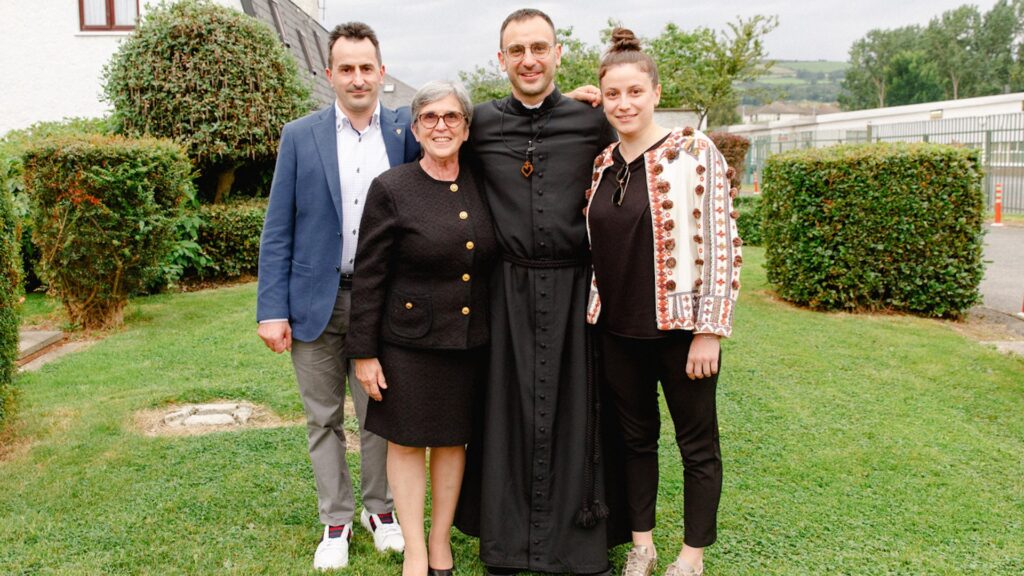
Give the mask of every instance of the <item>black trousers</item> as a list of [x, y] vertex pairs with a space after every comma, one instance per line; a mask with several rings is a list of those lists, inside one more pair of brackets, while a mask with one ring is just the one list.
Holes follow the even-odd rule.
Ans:
[[625, 464], [627, 497], [631, 529], [637, 532], [651, 531], [655, 525], [655, 509], [659, 477], [658, 462], [658, 442], [660, 431], [660, 416], [657, 387], [659, 380], [675, 427], [675, 437], [684, 464], [684, 542], [691, 547], [704, 547], [714, 543], [717, 533], [717, 512], [722, 486], [722, 468], [716, 408], [717, 375], [691, 381], [684, 371], [693, 333], [686, 331], [673, 331], [663, 338], [641, 339], [618, 336], [601, 331], [601, 375], [612, 396], [626, 448]]

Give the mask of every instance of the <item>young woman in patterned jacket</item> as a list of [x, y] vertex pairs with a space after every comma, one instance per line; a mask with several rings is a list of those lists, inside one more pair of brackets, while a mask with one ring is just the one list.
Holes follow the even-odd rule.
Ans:
[[733, 172], [707, 135], [691, 128], [671, 130], [655, 124], [653, 114], [661, 93], [656, 65], [630, 30], [616, 28], [600, 69], [600, 88], [605, 114], [621, 138], [596, 158], [591, 189], [587, 192], [587, 225], [592, 248], [594, 272], [587, 321], [600, 326], [601, 372], [614, 404], [626, 446], [626, 473], [628, 509], [634, 547], [628, 554], [623, 576], [650, 576], [657, 562], [653, 536], [658, 479], [657, 447], [660, 425], [657, 387], [659, 380], [675, 427], [676, 439], [684, 463], [684, 540], [677, 558], [668, 566], [665, 576], [695, 576], [703, 573], [703, 549], [715, 541], [722, 472], [715, 398], [720, 359], [720, 338], [730, 336], [733, 312], [739, 287], [740, 245], [731, 199], [737, 193], [729, 184]]

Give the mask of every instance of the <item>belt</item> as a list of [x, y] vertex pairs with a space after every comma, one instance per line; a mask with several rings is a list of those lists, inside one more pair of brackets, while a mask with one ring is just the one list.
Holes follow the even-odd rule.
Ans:
[[507, 262], [528, 268], [541, 269], [567, 268], [586, 265], [589, 265], [591, 261], [589, 256], [572, 259], [546, 260], [542, 260], [523, 258], [507, 253], [503, 253], [502, 258]]
[[353, 275], [352, 273], [341, 273], [340, 278], [339, 285], [341, 289], [352, 290]]

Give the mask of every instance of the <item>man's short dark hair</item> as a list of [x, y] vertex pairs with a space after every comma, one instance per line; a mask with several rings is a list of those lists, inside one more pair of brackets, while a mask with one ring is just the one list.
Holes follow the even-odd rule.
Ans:
[[[524, 8], [515, 11], [508, 15], [502, 24], [499, 37], [499, 49], [504, 49], [503, 42], [503, 38], [504, 32], [510, 23], [514, 22], [518, 22], [534, 18], [540, 18], [547, 22], [551, 28], [554, 36], [556, 30], [552, 20], [547, 14], [540, 10], [531, 8]], [[557, 38], [554, 40], [557, 42]]]
[[333, 47], [338, 39], [343, 38], [352, 41], [359, 41], [367, 39], [371, 42], [375, 49], [378, 65], [382, 64], [381, 54], [378, 40], [373, 29], [366, 24], [361, 22], [347, 22], [336, 26], [330, 34], [328, 48], [328, 60], [329, 66], [333, 67]]

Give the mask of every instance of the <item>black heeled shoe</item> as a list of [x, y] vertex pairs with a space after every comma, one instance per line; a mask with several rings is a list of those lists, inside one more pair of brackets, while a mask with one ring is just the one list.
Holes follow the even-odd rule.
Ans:
[[454, 567], [447, 569], [442, 569], [428, 568], [428, 576], [453, 576]]

